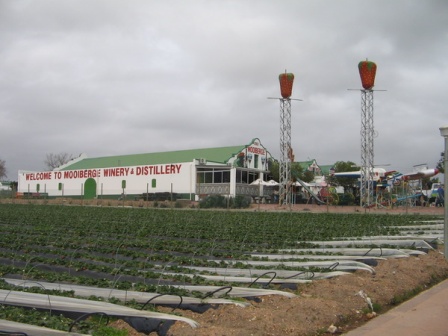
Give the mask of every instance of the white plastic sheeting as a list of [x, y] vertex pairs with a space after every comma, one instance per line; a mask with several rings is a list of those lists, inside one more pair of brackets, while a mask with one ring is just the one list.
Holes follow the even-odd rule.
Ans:
[[[344, 271], [349, 272], [351, 271], [364, 270], [374, 274], [374, 270], [372, 267], [365, 264], [364, 263], [351, 260], [347, 260], [333, 261], [329, 260], [319, 261], [290, 261], [286, 260], [282, 261], [256, 261], [236, 260], [232, 260], [233, 263], [243, 263], [255, 266], [280, 266], [293, 267], [308, 268], [313, 267], [317, 268]], [[252, 272], [258, 274], [260, 274], [262, 271], [258, 269], [253, 269]], [[234, 269], [231, 268], [222, 268], [222, 272], [230, 271]], [[220, 268], [208, 268], [212, 272], [216, 270]], [[263, 270], [266, 271], [277, 271], [271, 269], [269, 270]]]
[[[23, 287], [36, 287], [36, 286], [50, 290], [74, 291], [75, 295], [84, 297], [95, 296], [107, 299], [114, 297], [124, 302], [132, 300], [143, 304], [151, 300], [151, 303], [156, 304], [165, 304], [176, 305], [180, 302], [180, 297], [175, 295], [165, 295], [161, 296], [157, 293], [153, 293], [102, 288], [67, 284], [63, 284], [44, 282], [29, 281], [3, 278], [7, 283]], [[204, 299], [182, 296], [182, 304], [232, 304], [244, 307], [249, 305], [245, 303], [224, 299], [208, 298]]]
[[[220, 296], [225, 294], [231, 297], [241, 297], [239, 298], [249, 297], [271, 295], [277, 295], [289, 297], [294, 297], [297, 295], [287, 292], [278, 290], [268, 289], [252, 288], [232, 286], [229, 288], [221, 286], [211, 286], [189, 285], [173, 285], [173, 287], [180, 288], [189, 291], [194, 291], [204, 293], [204, 296], [210, 293], [215, 293], [211, 296]], [[94, 287], [82, 286], [62, 284], [30, 281], [3, 278], [6, 282], [17, 285], [26, 284], [30, 287], [37, 284], [41, 284], [47, 289], [64, 290], [71, 288], [77, 288], [84, 289], [86, 293], [100, 293], [96, 291], [105, 289]], [[214, 300], [216, 299], [198, 299], [186, 297], [182, 297], [187, 300], [183, 303], [190, 303], [190, 299], [194, 301], [199, 300], [203, 303], [217, 303], [229, 301], [237, 305], [245, 306], [245, 302], [238, 302], [222, 299]], [[118, 298], [115, 294], [121, 290], [117, 290], [107, 289], [113, 296]], [[160, 303], [163, 297], [152, 300], [153, 303]], [[152, 296], [157, 294], [147, 293], [142, 293]], [[175, 296], [171, 296], [176, 298], [179, 302], [179, 297]], [[131, 293], [129, 290], [127, 294]]]
[[330, 260], [334, 261], [347, 260], [354, 260], [358, 261], [375, 259], [378, 260], [382, 260], [386, 259], [382, 257], [366, 256], [344, 255], [326, 255], [304, 254], [291, 254], [285, 253], [283, 254], [251, 254], [250, 256], [253, 258], [257, 257], [260, 258], [264, 258], [270, 260], [276, 260], [280, 261], [283, 259], [291, 260], [290, 259], [300, 260], [302, 259], [309, 260]]
[[[336, 247], [329, 247], [321, 246], [323, 247], [312, 249], [297, 249], [279, 250], [281, 251], [299, 253], [330, 253], [346, 255], [351, 256], [355, 259], [359, 256], [379, 257], [384, 258], [405, 258], [410, 256], [411, 254], [408, 249], [379, 248], [358, 248]], [[417, 252], [426, 253], [419, 251], [413, 250], [411, 251]]]
[[29, 324], [21, 323], [5, 320], [0, 320], [0, 329], [2, 332], [17, 333], [24, 333], [28, 335], [39, 336], [59, 336], [63, 335], [68, 336], [88, 336], [87, 334], [71, 333], [65, 331], [61, 331], [53, 329], [31, 325]]
[[[201, 274], [199, 276], [208, 280], [215, 281], [221, 281], [239, 283], [251, 283], [255, 281], [257, 277], [232, 276], [218, 275], [205, 275]], [[288, 284], [308, 283], [312, 282], [311, 280], [297, 279], [280, 279], [276, 278], [272, 279], [268, 277], [264, 278], [260, 278], [256, 283], [266, 283], [268, 282], [274, 284], [283, 284], [290, 283]], [[188, 274], [181, 274], [187, 277], [193, 277], [196, 275]], [[273, 276], [273, 273], [267, 276]]]
[[321, 247], [331, 246], [333, 247], [337, 246], [340, 247], [373, 245], [378, 246], [398, 246], [420, 248], [424, 248], [429, 250], [433, 250], [430, 244], [423, 240], [419, 239], [387, 239], [381, 240], [366, 238], [366, 240], [356, 239], [358, 240], [343, 240], [321, 241], [307, 241], [307, 243], [317, 245]]
[[155, 312], [143, 311], [127, 307], [104, 302], [49, 295], [14, 291], [0, 290], [0, 300], [3, 304], [41, 309], [65, 311], [66, 312], [91, 313], [96, 313], [100, 312], [111, 316], [128, 317], [134, 317], [153, 318], [167, 320], [181, 321], [187, 323], [193, 328], [197, 327], [197, 323], [193, 320], [179, 316]]
[[[267, 273], [271, 275], [275, 272], [276, 277], [279, 281], [282, 279], [293, 277], [297, 279], [309, 280], [310, 274], [312, 272], [304, 271], [285, 270], [275, 269], [247, 269], [225, 268], [219, 268], [197, 267], [186, 267], [202, 272], [207, 271], [205, 272], [216, 273], [225, 276], [244, 276], [256, 279], [255, 278], [262, 275]], [[327, 278], [338, 276], [350, 273], [344, 272], [339, 272], [335, 273], [329, 272], [328, 276], [325, 277], [326, 273], [319, 273], [319, 276]], [[198, 275], [202, 277], [202, 274]], [[313, 279], [317, 279], [314, 276]]]
[[[231, 290], [226, 294], [231, 297], [242, 297], [240, 298], [250, 297], [270, 295], [278, 295], [287, 297], [291, 298], [296, 296], [295, 294], [288, 292], [270, 289], [252, 288], [245, 287], [231, 286]], [[216, 295], [222, 295], [223, 291], [220, 291], [220, 289], [226, 291], [225, 287], [215, 286], [207, 286], [179, 285], [174, 287], [176, 287], [191, 291], [196, 291], [201, 292], [205, 294], [209, 293], [216, 292]]]
[[443, 239], [443, 231], [439, 234], [408, 234], [407, 232], [403, 232], [401, 235], [387, 236], [388, 235], [378, 236], [355, 237], [341, 238], [341, 240], [358, 241], [360, 240], [365, 241], [386, 241], [388, 242], [392, 241], [394, 242], [398, 240], [415, 241], [420, 241], [422, 240], [428, 243], [442, 243]]

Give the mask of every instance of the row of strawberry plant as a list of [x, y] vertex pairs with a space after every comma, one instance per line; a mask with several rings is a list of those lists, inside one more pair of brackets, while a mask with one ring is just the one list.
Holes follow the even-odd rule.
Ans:
[[[109, 208], [76, 206], [0, 204], [0, 276], [10, 275], [28, 279], [58, 281], [103, 287], [174, 293], [177, 289], [169, 284], [225, 285], [229, 283], [206, 280], [197, 272], [183, 266], [229, 267], [250, 268], [250, 261], [258, 258], [251, 253], [262, 252], [273, 253], [279, 250], [304, 247], [312, 247], [306, 241], [319, 240], [330, 240], [334, 237], [347, 237], [373, 235], [393, 235], [400, 231], [389, 227], [406, 225], [411, 221], [434, 218], [411, 215], [398, 216], [361, 214], [322, 214], [283, 212], [273, 213], [265, 212], [168, 209]], [[240, 262], [234, 265], [222, 262], [233, 259], [246, 260], [246, 265]], [[183, 277], [178, 273], [191, 273], [194, 277]], [[303, 270], [298, 267], [291, 270]]]
[[400, 216], [360, 214], [339, 214], [239, 212], [194, 210], [107, 208], [27, 205], [2, 204], [0, 208], [1, 214], [0, 223], [24, 224], [23, 229], [15, 228], [21, 233], [32, 232], [44, 239], [57, 238], [62, 229], [67, 238], [76, 239], [76, 237], [112, 237], [127, 238], [133, 242], [137, 238], [149, 239], [153, 237], [214, 240], [221, 241], [243, 241], [247, 243], [268, 243], [284, 246], [284, 242], [293, 242], [311, 240], [327, 240], [333, 237], [391, 234], [390, 225], [407, 225], [410, 219], [415, 220], [417, 216]]

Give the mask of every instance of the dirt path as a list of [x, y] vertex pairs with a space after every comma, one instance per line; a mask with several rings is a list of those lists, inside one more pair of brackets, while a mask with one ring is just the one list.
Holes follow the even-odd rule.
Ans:
[[364, 208], [357, 206], [333, 206], [310, 204], [297, 204], [284, 206], [280, 206], [276, 204], [252, 204], [250, 209], [254, 211], [282, 211], [305, 212], [322, 213], [320, 212], [341, 213], [358, 213], [381, 214], [417, 214], [440, 215], [444, 215], [444, 207], [422, 207], [418, 206], [410, 207], [406, 207], [402, 206], [393, 208], [378, 207]]

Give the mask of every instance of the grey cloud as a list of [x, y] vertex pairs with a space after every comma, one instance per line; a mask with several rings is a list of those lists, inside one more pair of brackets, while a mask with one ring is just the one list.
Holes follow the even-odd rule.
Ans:
[[378, 65], [376, 88], [388, 91], [375, 93], [375, 127], [379, 134], [375, 144], [375, 160], [389, 163], [396, 170], [409, 170], [422, 160], [434, 166], [444, 145], [437, 129], [446, 123], [445, 84], [448, 67], [446, 59], [448, 28], [445, 23], [448, 9], [445, 1], [381, 0], [373, 2], [354, 0], [332, 2], [317, 0], [312, 2], [285, 0], [279, 2], [265, 1], [125, 1], [106, 0], [72, 1], [0, 1], [0, 159], [6, 161], [9, 178], [14, 179], [18, 169], [42, 169], [46, 152], [65, 152], [97, 156], [243, 144], [258, 136], [274, 155], [279, 155], [279, 103], [266, 97], [279, 97], [278, 74], [286, 70], [296, 74], [293, 96], [304, 100], [293, 104], [292, 140], [297, 160], [316, 158], [320, 164], [331, 164], [338, 160], [360, 161], [360, 92], [346, 90], [361, 88], [357, 63], [368, 57]]

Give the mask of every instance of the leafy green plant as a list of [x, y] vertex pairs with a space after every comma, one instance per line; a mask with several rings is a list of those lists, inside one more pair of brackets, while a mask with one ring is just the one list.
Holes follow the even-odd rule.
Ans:
[[231, 206], [232, 208], [241, 209], [247, 208], [250, 206], [251, 202], [250, 197], [248, 197], [239, 195], [234, 198], [231, 199]]
[[101, 326], [91, 334], [94, 336], [127, 336], [128, 334], [129, 333], [125, 330], [119, 330], [110, 326]]
[[225, 197], [221, 195], [209, 195], [200, 201], [199, 204], [200, 208], [227, 208], [227, 201]]
[[[118, 288], [157, 293], [195, 296], [184, 289], [172, 286], [173, 284], [230, 285], [225, 281], [214, 281], [204, 278], [204, 273], [186, 267], [191, 266], [242, 268], [258, 268], [252, 261], [267, 261], [266, 257], [253, 257], [254, 253], [278, 253], [281, 249], [315, 248], [310, 241], [319, 240], [330, 241], [336, 238], [399, 234], [399, 227], [417, 221], [429, 220], [438, 218], [433, 216], [401, 215], [347, 214], [299, 212], [274, 212], [228, 211], [228, 206], [235, 209], [251, 204], [243, 195], [231, 200], [218, 195], [208, 199], [208, 205], [225, 205], [225, 209], [199, 210], [151, 207], [141, 208], [19, 204], [0, 204], [0, 223], [1, 227], [0, 244], [0, 276], [10, 275], [34, 281], [62, 282], [108, 288]], [[284, 266], [271, 266], [271, 270], [279, 269], [305, 271], [299, 267], [288, 267]], [[91, 326], [94, 332], [104, 327], [104, 323]], [[298, 253], [290, 260], [300, 260], [302, 253]], [[71, 321], [60, 319], [65, 326]], [[394, 302], [400, 302], [404, 298], [396, 297]], [[43, 292], [58, 295], [74, 295], [58, 293]], [[316, 267], [307, 270], [321, 271]], [[118, 304], [126, 303], [112, 299]], [[235, 260], [243, 261], [231, 263]]]

